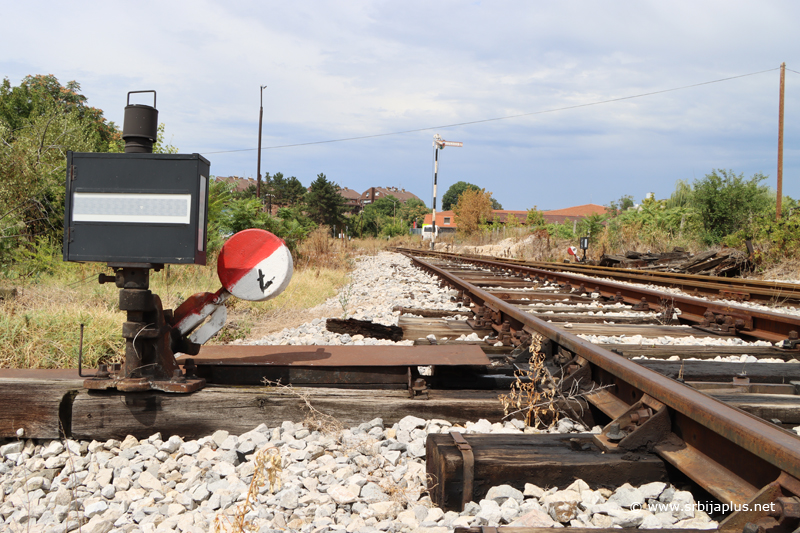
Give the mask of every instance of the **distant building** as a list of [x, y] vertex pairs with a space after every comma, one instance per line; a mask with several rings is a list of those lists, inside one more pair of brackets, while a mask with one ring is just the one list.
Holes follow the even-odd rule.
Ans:
[[216, 176], [218, 177], [214, 177], [215, 181], [223, 182], [229, 184], [231, 187], [231, 192], [243, 192], [247, 190], [249, 186], [257, 187], [257, 180], [250, 178], [244, 178], [235, 176], [223, 177]]
[[596, 214], [606, 214], [606, 207], [595, 204], [585, 204], [583, 205], [555, 210], [543, 211], [546, 223], [563, 223], [567, 221], [578, 221]]
[[348, 213], [356, 214], [361, 211], [362, 207], [361, 200], [361, 194], [356, 191], [349, 188], [344, 187], [339, 190], [340, 195], [345, 199], [346, 208]]
[[378, 199], [391, 195], [402, 203], [404, 203], [412, 198], [419, 200], [417, 196], [410, 192], [396, 187], [372, 187], [362, 193], [360, 197], [362, 207], [367, 205]]
[[[542, 211], [546, 223], [556, 223], [563, 224], [569, 222], [576, 222], [595, 214], [606, 214], [606, 207], [594, 204], [586, 204], [557, 210]], [[454, 211], [441, 211], [436, 213], [437, 234], [456, 232], [458, 226]], [[520, 224], [527, 224], [527, 210], [493, 210], [490, 221], [496, 221], [502, 224], [506, 224], [510, 217], [515, 217]], [[423, 228], [431, 227], [432, 216], [430, 212], [424, 217]]]

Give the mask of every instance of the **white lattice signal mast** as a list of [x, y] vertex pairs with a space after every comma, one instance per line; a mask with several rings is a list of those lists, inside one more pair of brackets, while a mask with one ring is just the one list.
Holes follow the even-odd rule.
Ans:
[[437, 190], [438, 168], [438, 152], [440, 148], [443, 149], [447, 146], [458, 147], [463, 147], [463, 142], [444, 141], [438, 133], [434, 135], [433, 145], [435, 149], [435, 156], [434, 177], [432, 211], [432, 218], [431, 249], [434, 248], [436, 237], [436, 208]]

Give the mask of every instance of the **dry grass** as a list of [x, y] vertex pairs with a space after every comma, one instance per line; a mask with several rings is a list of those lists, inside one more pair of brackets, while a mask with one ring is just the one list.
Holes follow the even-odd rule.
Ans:
[[769, 280], [775, 280], [796, 281], [800, 280], [800, 259], [786, 259], [780, 263], [763, 268], [759, 275], [762, 279]]
[[[104, 264], [65, 264], [56, 259], [53, 265], [54, 274], [34, 280], [0, 280], [0, 286], [18, 288], [18, 297], [5, 301], [0, 299], [0, 368], [77, 368], [81, 324], [85, 324], [83, 358], [85, 368], [91, 368], [102, 362], [110, 363], [123, 361], [124, 346], [120, 331], [126, 315], [118, 309], [118, 289], [112, 284], [98, 285], [97, 274], [111, 272]], [[390, 240], [369, 238], [347, 241], [331, 239], [327, 227], [315, 231], [300, 247], [292, 281], [284, 292], [276, 298], [265, 302], [250, 302], [234, 299], [228, 301], [229, 318], [227, 326], [210, 343], [222, 344], [249, 337], [259, 338], [287, 327], [295, 327], [310, 320], [340, 314], [338, 302], [329, 309], [320, 306], [346, 284], [356, 256], [373, 255], [391, 246], [413, 244], [412, 236]], [[204, 267], [193, 265], [172, 265], [159, 272], [150, 272], [150, 290], [161, 297], [163, 309], [173, 309], [191, 295], [200, 292], [214, 292], [221, 286], [216, 274], [216, 263]]]
[[[111, 273], [103, 264], [58, 264], [57, 274], [33, 281], [3, 280], [2, 286], [18, 288], [18, 297], [6, 301], [0, 300], [0, 368], [77, 368], [81, 324], [85, 324], [83, 358], [85, 368], [95, 367], [100, 362], [122, 362], [125, 345], [120, 332], [126, 315], [118, 309], [118, 289], [112, 284], [98, 285], [97, 276], [100, 272]], [[212, 342], [220, 343], [250, 336], [260, 336], [305, 322], [324, 314], [322, 310], [307, 312], [336, 294], [338, 288], [347, 283], [349, 272], [354, 263], [352, 257], [361, 253], [359, 248], [337, 242], [325, 236], [317, 238], [309, 244], [312, 257], [301, 257], [296, 265], [293, 279], [283, 294], [268, 302], [246, 302], [234, 299], [229, 300], [229, 323]], [[220, 286], [214, 263], [204, 267], [192, 265], [173, 265], [159, 272], [151, 272], [150, 289], [160, 296], [165, 309], [173, 309], [188, 297], [198, 292], [215, 292]]]

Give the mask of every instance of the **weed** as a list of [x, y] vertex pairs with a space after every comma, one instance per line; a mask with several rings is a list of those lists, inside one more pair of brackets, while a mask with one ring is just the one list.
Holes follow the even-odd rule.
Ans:
[[236, 506], [232, 522], [226, 515], [219, 513], [214, 518], [214, 532], [219, 533], [225, 532], [234, 533], [242, 533], [246, 531], [256, 531], [256, 525], [247, 519], [247, 515], [252, 509], [262, 488], [268, 483], [270, 492], [274, 493], [281, 488], [280, 474], [282, 470], [282, 458], [278, 449], [273, 446], [259, 450], [254, 458], [254, 471], [245, 500]]
[[531, 354], [528, 368], [516, 372], [516, 379], [511, 387], [511, 391], [507, 394], [499, 396], [506, 417], [523, 412], [525, 424], [538, 429], [550, 427], [558, 421], [560, 413], [556, 406], [556, 394], [557, 388], [552, 386], [551, 377], [544, 365], [545, 355], [540, 352], [543, 339], [542, 335], [534, 335], [529, 350]]
[[342, 319], [345, 320], [347, 319], [348, 311], [348, 304], [353, 292], [354, 282], [352, 281], [342, 289], [339, 294], [338, 297], [343, 312]]
[[326, 435], [339, 437], [345, 429], [342, 423], [333, 416], [323, 413], [315, 408], [310, 401], [310, 394], [306, 391], [300, 391], [292, 386], [270, 381], [265, 378], [261, 382], [272, 390], [281, 394], [293, 396], [301, 400], [304, 404], [305, 408], [308, 412], [304, 420], [304, 424], [312, 431], [319, 431]]

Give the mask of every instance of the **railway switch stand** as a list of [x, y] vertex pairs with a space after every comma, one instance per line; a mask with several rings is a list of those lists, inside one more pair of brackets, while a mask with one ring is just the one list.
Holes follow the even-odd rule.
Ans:
[[[121, 154], [80, 153], [68, 152], [65, 208], [64, 261], [106, 262], [114, 275], [100, 274], [99, 283], [114, 283], [119, 289], [119, 307], [128, 313], [121, 332], [125, 342], [125, 360], [123, 365], [102, 365], [98, 372], [83, 382], [86, 389], [116, 389], [123, 392], [154, 390], [178, 393], [193, 392], [205, 386], [205, 379], [193, 375], [191, 362], [187, 360], [183, 371], [175, 354], [197, 355], [200, 347], [224, 326], [227, 316], [225, 302], [231, 296], [256, 301], [269, 299], [281, 293], [289, 283], [293, 269], [291, 254], [282, 240], [268, 232], [256, 229], [245, 230], [231, 237], [223, 247], [218, 260], [218, 275], [223, 287], [214, 293], [197, 293], [173, 310], [163, 308], [160, 297], [149, 290], [150, 270], [159, 271], [169, 264], [206, 264], [207, 218], [210, 162], [198, 154], [152, 154], [157, 135], [156, 91], [133, 91], [128, 93], [123, 132], [125, 152]], [[152, 93], [154, 105], [130, 104], [131, 93]]]

